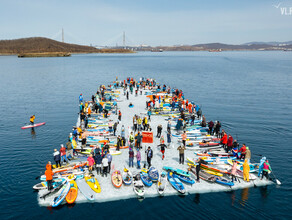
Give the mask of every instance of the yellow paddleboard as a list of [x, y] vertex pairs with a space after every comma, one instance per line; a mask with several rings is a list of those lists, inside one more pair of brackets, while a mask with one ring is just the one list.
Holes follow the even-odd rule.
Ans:
[[86, 176], [84, 177], [86, 182], [94, 192], [99, 193], [101, 192], [100, 184], [99, 183], [95, 177]]

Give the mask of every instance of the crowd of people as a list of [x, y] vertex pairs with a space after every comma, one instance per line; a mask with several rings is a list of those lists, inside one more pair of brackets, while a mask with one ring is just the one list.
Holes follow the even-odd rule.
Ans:
[[[80, 124], [78, 127], [74, 127], [65, 146], [62, 144], [59, 150], [55, 148], [53, 154], [56, 169], [78, 156], [77, 148], [80, 144], [81, 149], [86, 148], [87, 142], [85, 132], [88, 127], [88, 121], [92, 114], [98, 113], [103, 114], [104, 118], [108, 118], [110, 108], [117, 116], [118, 120], [115, 122], [109, 119], [108, 126], [108, 130], [113, 137], [116, 137], [116, 145], [115, 150], [118, 151], [129, 142], [129, 167], [134, 167], [134, 162], [136, 158], [137, 169], [141, 169], [142, 133], [145, 131], [152, 131], [151, 124], [151, 115], [164, 111], [164, 104], [168, 104], [172, 111], [177, 111], [179, 116], [175, 127], [176, 131], [181, 133], [182, 144], [177, 147], [179, 164], [184, 164], [187, 138], [187, 134], [185, 129], [187, 125], [194, 125], [196, 120], [201, 120], [201, 126], [208, 128], [208, 135], [216, 135], [223, 147], [226, 153], [232, 153], [239, 159], [244, 159], [243, 168], [244, 176], [244, 180], [249, 181], [249, 165], [251, 158], [251, 151], [244, 143], [240, 148], [238, 141], [235, 139], [223, 129], [221, 130], [221, 123], [218, 121], [213, 122], [212, 120], [208, 122], [202, 113], [202, 109], [199, 106], [185, 98], [182, 90], [171, 88], [164, 85], [158, 85], [154, 79], [150, 79], [140, 78], [140, 81], [129, 77], [123, 81], [116, 80], [113, 84], [108, 86], [110, 88], [123, 88], [124, 94], [129, 101], [129, 94], [135, 93], [135, 97], [142, 93], [142, 89], [156, 89], [157, 92], [164, 92], [166, 96], [150, 95], [150, 100], [146, 102], [147, 116], [143, 116], [133, 115], [132, 130], [126, 139], [126, 133], [125, 128], [122, 124], [119, 135], [117, 132], [118, 125], [122, 122], [122, 115], [121, 110], [118, 110], [118, 105], [114, 98], [106, 93], [106, 86], [102, 85], [98, 88], [97, 92], [91, 97], [91, 101], [85, 101], [81, 93], [79, 97], [79, 110]], [[90, 173], [96, 170], [97, 175], [107, 176], [111, 170], [112, 156], [110, 152], [109, 140], [104, 142], [102, 146], [97, 146], [92, 149], [87, 159]], [[156, 137], [160, 143], [161, 160], [165, 160], [165, 152], [172, 142], [171, 126], [171, 120], [168, 120], [166, 127], [167, 144], [162, 133], [163, 127], [160, 123], [157, 127]], [[267, 158], [262, 158], [260, 165], [259, 176], [268, 178], [270, 167]], [[153, 150], [149, 145], [145, 151], [145, 156], [149, 170], [152, 164]], [[235, 174], [237, 162], [234, 159], [231, 171], [232, 181], [236, 180]], [[53, 168], [49, 163], [46, 170], [46, 175], [49, 186], [52, 173], [49, 167]], [[196, 161], [197, 169], [197, 175], [199, 175], [200, 165], [205, 161], [200, 159]], [[107, 102], [113, 102], [112, 106], [108, 109]], [[35, 116], [29, 120], [33, 125]], [[145, 161], [144, 167], [147, 166]]]

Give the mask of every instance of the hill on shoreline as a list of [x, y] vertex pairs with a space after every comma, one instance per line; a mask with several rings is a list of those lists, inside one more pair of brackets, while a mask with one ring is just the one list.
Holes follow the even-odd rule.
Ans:
[[98, 49], [94, 47], [65, 43], [46, 38], [38, 37], [33, 37], [31, 38], [24, 38], [12, 40], [0, 40], [0, 54], [5, 55], [15, 55], [29, 53], [131, 53], [132, 51], [125, 49]]

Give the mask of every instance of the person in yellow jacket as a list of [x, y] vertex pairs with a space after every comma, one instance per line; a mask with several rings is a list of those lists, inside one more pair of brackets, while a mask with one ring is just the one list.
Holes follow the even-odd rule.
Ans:
[[35, 115], [33, 115], [30, 117], [30, 121], [31, 125], [34, 125]]
[[250, 182], [249, 181], [249, 177], [250, 167], [248, 163], [248, 161], [246, 158], [243, 164], [243, 175], [244, 181]]

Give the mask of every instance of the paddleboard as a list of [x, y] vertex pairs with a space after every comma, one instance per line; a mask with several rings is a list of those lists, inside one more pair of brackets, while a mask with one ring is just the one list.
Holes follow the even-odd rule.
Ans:
[[46, 124], [46, 122], [41, 122], [43, 123], [38, 123], [31, 125], [26, 125], [20, 128], [22, 129], [26, 129], [36, 127], [41, 126]]

